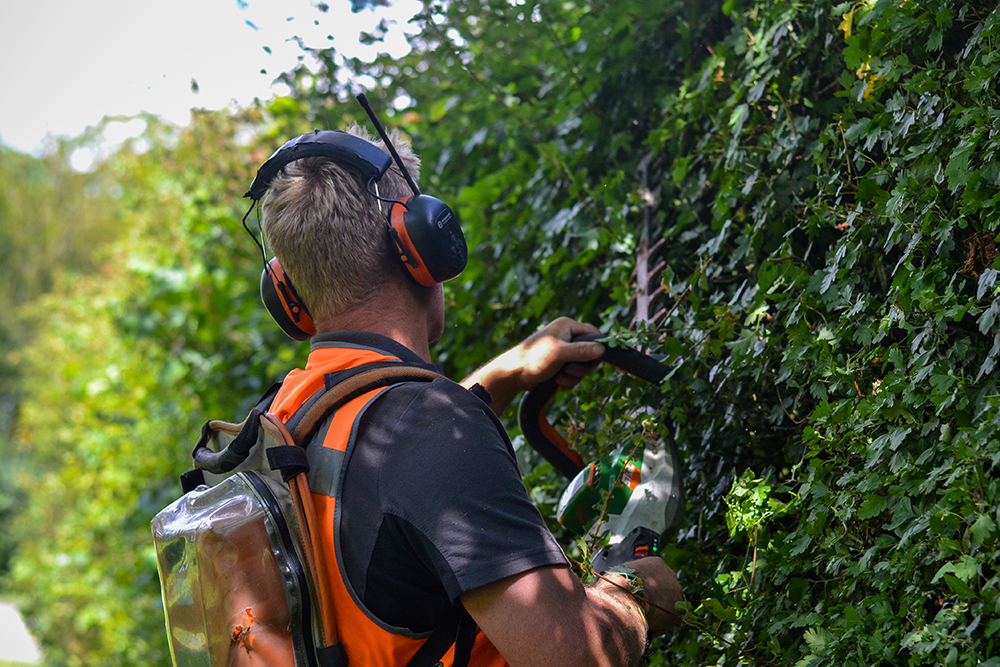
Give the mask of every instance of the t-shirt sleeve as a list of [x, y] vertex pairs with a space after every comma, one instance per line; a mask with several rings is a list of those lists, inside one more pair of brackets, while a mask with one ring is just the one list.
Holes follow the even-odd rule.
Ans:
[[395, 397], [380, 415], [373, 406], [370, 423], [382, 424], [382, 437], [389, 437], [379, 469], [378, 492], [383, 514], [400, 520], [395, 524], [405, 527], [403, 535], [410, 543], [408, 552], [422, 554], [423, 566], [435, 572], [452, 602], [465, 592], [544, 565], [568, 565], [568, 561], [526, 492], [510, 444], [484, 402], [453, 382], [439, 381], [402, 387], [391, 390], [410, 394]]

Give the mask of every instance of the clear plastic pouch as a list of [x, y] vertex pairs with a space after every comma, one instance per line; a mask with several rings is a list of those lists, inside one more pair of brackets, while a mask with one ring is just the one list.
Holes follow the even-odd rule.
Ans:
[[281, 514], [281, 502], [290, 503], [287, 487], [252, 471], [237, 473], [212, 487], [200, 486], [161, 511], [151, 523], [163, 596], [170, 651], [175, 667], [192, 667], [262, 665], [289, 667], [312, 664], [313, 646], [309, 615], [308, 575], [295, 548], [290, 527]]

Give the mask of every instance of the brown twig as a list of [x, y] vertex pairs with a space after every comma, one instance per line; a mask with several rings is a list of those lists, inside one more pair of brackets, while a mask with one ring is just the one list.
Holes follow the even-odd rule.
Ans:
[[789, 108], [779, 90], [775, 89], [774, 91], [782, 105], [785, 111], [790, 123], [791, 131], [792, 129], [793, 138], [797, 138], [798, 133], [797, 132], [793, 117]]
[[800, 420], [796, 420], [792, 414], [786, 409], [783, 402], [783, 398], [781, 394], [780, 389], [777, 382], [775, 382], [775, 388], [777, 395], [779, 399], [779, 404], [786, 415], [795, 425], [800, 425], [808, 420], [808, 416]]

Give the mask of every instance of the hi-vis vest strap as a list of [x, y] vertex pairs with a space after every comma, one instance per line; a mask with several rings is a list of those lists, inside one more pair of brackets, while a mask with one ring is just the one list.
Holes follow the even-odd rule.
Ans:
[[[315, 346], [305, 369], [292, 371], [286, 378], [269, 411], [286, 424], [297, 442], [303, 437], [309, 438], [306, 453], [310, 468], [307, 475], [315, 509], [319, 543], [314, 550], [321, 555], [316, 565], [327, 585], [339, 641], [352, 667], [397, 667], [438, 662], [445, 667], [467, 664], [473, 667], [501, 667], [508, 664], [483, 634], [475, 631], [475, 625], [463, 610], [448, 625], [429, 635], [414, 636], [404, 629], [387, 626], [367, 610], [346, 579], [338, 552], [338, 539], [350, 539], [350, 535], [340, 535], [340, 496], [341, 486], [354, 444], [359, 420], [372, 402], [392, 387], [358, 388], [358, 395], [324, 418], [321, 404], [323, 392], [332, 383], [351, 382], [342, 378], [360, 365], [371, 368], [383, 365], [390, 371], [401, 364], [399, 359], [368, 348], [328, 343]], [[450, 646], [442, 658], [440, 653]]]

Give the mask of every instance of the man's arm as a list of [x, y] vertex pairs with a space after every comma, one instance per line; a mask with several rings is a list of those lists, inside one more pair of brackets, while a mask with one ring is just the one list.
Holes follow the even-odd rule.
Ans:
[[[512, 667], [577, 667], [584, 665], [602, 667], [631, 667], [637, 664], [646, 646], [647, 635], [659, 635], [677, 623], [678, 616], [654, 608], [644, 609], [628, 591], [623, 575], [607, 575], [615, 583], [599, 580], [592, 586], [586, 588], [568, 567], [550, 566], [535, 569], [463, 594], [460, 599], [479, 626]], [[660, 558], [646, 558], [626, 564], [643, 580], [645, 600], [671, 612], [682, 596], [675, 574]]]
[[567, 318], [559, 318], [531, 336], [517, 346], [498, 356], [466, 378], [461, 384], [468, 388], [478, 383], [488, 390], [493, 399], [491, 406], [497, 415], [501, 415], [519, 392], [529, 390], [554, 376], [561, 390], [572, 388], [593, 368], [604, 351], [603, 345], [592, 342], [570, 343], [574, 336], [585, 334], [600, 333], [596, 327]]

